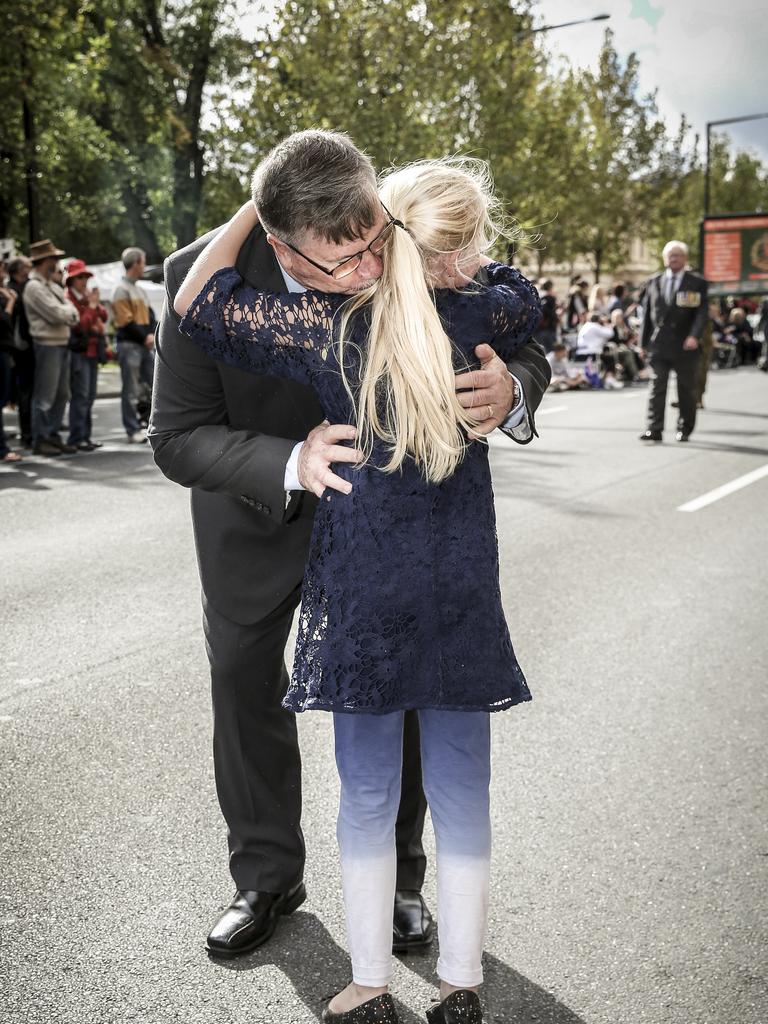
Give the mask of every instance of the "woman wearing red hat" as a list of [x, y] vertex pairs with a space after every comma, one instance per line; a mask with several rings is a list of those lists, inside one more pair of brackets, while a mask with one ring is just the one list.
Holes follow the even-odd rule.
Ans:
[[107, 314], [105, 307], [99, 303], [98, 288], [88, 288], [87, 282], [93, 275], [83, 260], [73, 259], [68, 264], [66, 277], [67, 297], [78, 310], [79, 322], [72, 329], [69, 346], [71, 350], [71, 374], [70, 429], [68, 444], [76, 447], [79, 451], [90, 452], [101, 446], [98, 442], [94, 443], [91, 438], [91, 411], [96, 395], [99, 341], [103, 338]]

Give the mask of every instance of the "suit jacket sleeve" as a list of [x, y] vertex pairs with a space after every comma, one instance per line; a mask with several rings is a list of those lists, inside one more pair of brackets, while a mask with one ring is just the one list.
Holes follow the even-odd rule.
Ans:
[[501, 428], [502, 432], [519, 444], [529, 444], [534, 436], [538, 436], [535, 425], [535, 413], [539, 406], [550, 382], [552, 371], [543, 348], [538, 342], [531, 340], [517, 350], [512, 359], [507, 362], [508, 371], [519, 380], [523, 393], [526, 410], [526, 415], [520, 425], [511, 429]]
[[224, 391], [216, 362], [179, 331], [179, 318], [173, 309], [173, 301], [179, 285], [171, 259], [165, 263], [166, 299], [157, 337], [152, 412], [149, 434], [156, 464], [168, 478], [182, 485], [256, 500], [266, 510], [253, 515], [267, 514], [279, 523], [292, 518], [294, 509], [286, 509], [284, 482], [285, 468], [296, 441], [251, 431], [233, 429], [228, 422]]

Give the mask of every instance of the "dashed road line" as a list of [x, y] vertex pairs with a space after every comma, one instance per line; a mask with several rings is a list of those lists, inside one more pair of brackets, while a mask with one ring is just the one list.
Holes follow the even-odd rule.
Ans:
[[695, 512], [737, 491], [754, 483], [764, 477], [768, 476], [768, 464], [746, 474], [679, 506], [677, 510], [683, 512]]

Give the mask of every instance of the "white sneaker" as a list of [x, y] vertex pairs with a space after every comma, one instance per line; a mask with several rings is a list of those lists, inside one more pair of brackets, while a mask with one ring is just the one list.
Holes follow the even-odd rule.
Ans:
[[147, 442], [147, 437], [145, 429], [141, 429], [134, 434], [128, 436], [128, 442], [134, 444], [141, 444]]
[[624, 385], [619, 381], [612, 377], [607, 377], [604, 381], [604, 389], [622, 389]]

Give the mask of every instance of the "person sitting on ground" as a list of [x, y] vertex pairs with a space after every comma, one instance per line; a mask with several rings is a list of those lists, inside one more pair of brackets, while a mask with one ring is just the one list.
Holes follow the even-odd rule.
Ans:
[[567, 346], [562, 343], [557, 343], [552, 351], [547, 354], [547, 359], [552, 370], [552, 375], [548, 389], [557, 392], [577, 389], [588, 384], [584, 374], [569, 362]]
[[736, 345], [738, 363], [742, 365], [755, 364], [760, 353], [760, 343], [755, 341], [751, 324], [747, 318], [745, 310], [739, 307], [734, 307], [730, 312], [725, 330], [725, 334], [729, 336], [728, 340]]
[[[579, 330], [574, 358], [574, 362], [596, 363], [603, 375], [599, 378], [593, 378], [595, 386], [607, 389], [620, 389], [623, 385], [616, 378], [616, 360], [614, 352], [607, 345], [612, 341], [614, 334], [613, 328], [607, 325], [604, 318], [598, 313], [592, 313], [589, 319]], [[588, 369], [585, 374], [589, 381], [592, 375]]]

